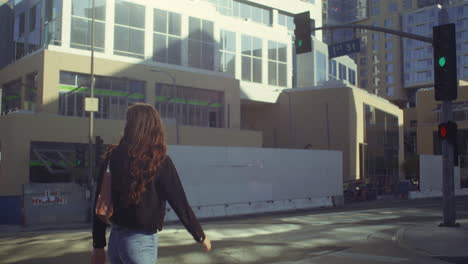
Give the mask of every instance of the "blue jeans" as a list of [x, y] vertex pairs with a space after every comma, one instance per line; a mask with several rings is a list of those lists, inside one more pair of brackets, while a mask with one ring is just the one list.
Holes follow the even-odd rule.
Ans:
[[153, 234], [145, 232], [134, 231], [124, 227], [113, 225], [112, 228], [109, 239], [108, 252], [109, 259], [111, 264], [156, 264], [157, 258], [157, 254], [158, 238], [157, 233]]

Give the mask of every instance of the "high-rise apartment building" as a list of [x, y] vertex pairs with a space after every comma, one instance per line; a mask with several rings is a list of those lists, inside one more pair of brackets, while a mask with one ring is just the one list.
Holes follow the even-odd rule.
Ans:
[[[361, 39], [361, 51], [357, 57], [358, 71], [358, 83], [359, 87], [367, 90], [372, 93], [376, 94], [393, 102], [400, 106], [406, 105], [407, 95], [403, 87], [402, 51], [401, 38], [397, 36], [380, 32], [368, 30], [356, 30]], [[401, 13], [406, 11], [415, 9], [417, 5], [417, 0], [406, 0], [402, 1], [392, 0], [368, 0], [368, 6], [369, 14], [368, 18], [355, 24], [369, 25], [388, 28], [390, 29], [401, 30]]]
[[[409, 95], [408, 100], [411, 105], [415, 105], [415, 94], [419, 87], [432, 87], [434, 78], [433, 71], [433, 49], [431, 44], [414, 40], [406, 39], [403, 42], [403, 52], [404, 86]], [[455, 23], [456, 27], [457, 59], [457, 77], [464, 80], [468, 79], [468, 3], [451, 4], [447, 7], [449, 23]], [[434, 5], [402, 14], [402, 29], [403, 31], [425, 36], [432, 36], [432, 28], [438, 24], [439, 18], [439, 8]]]
[[[322, 5], [323, 11], [323, 25], [335, 25], [351, 23], [357, 21], [367, 18], [367, 0], [324, 0]], [[355, 35], [353, 29], [337, 29], [332, 31], [324, 31], [323, 35], [324, 37], [324, 42], [328, 44], [336, 43], [346, 41], [352, 39]]]

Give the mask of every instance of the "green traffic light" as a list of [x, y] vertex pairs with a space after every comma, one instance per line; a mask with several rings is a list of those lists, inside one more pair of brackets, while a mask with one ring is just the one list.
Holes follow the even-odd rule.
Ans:
[[445, 57], [441, 57], [438, 62], [441, 67], [444, 67], [446, 63], [446, 58]]
[[298, 46], [301, 47], [302, 47], [303, 41], [302, 40], [298, 40]]

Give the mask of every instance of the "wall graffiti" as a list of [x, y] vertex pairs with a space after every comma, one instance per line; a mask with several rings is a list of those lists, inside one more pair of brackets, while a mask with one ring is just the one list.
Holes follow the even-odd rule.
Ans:
[[33, 207], [34, 206], [38, 206], [57, 205], [64, 205], [68, 204], [68, 201], [69, 193], [59, 191], [59, 190], [55, 191], [45, 190], [44, 193], [40, 193], [33, 194], [31, 198]]

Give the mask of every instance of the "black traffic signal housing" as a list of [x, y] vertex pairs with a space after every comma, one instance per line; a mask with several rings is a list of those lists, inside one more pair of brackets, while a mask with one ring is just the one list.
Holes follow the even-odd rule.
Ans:
[[96, 167], [100, 167], [101, 163], [102, 162], [105, 150], [104, 142], [102, 138], [100, 136], [96, 136], [95, 145], [95, 165]]
[[311, 51], [312, 45], [311, 41], [312, 27], [312, 22], [310, 18], [310, 13], [308, 10], [307, 12], [296, 14], [294, 17], [295, 28], [294, 32], [295, 36], [295, 42], [296, 54], [306, 53]]
[[433, 27], [433, 44], [434, 66], [434, 79], [435, 99], [439, 101], [450, 100], [455, 100], [457, 97], [457, 88], [458, 84], [457, 77], [456, 48], [456, 37], [455, 24], [453, 23]]
[[446, 140], [451, 143], [454, 147], [454, 165], [456, 166], [460, 165], [458, 163], [458, 155], [457, 132], [458, 128], [456, 123], [451, 121], [444, 123], [440, 123], [438, 129], [438, 135], [441, 140]]
[[81, 168], [85, 168], [86, 160], [85, 154], [85, 150], [83, 148], [79, 147], [75, 149], [76, 161], [76, 167]]

